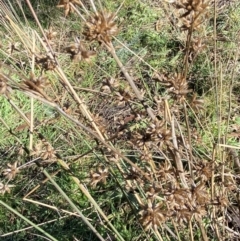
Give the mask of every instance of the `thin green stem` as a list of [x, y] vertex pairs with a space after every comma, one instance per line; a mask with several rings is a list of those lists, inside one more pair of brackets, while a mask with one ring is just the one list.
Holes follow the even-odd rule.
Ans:
[[55, 187], [66, 200], [70, 205], [73, 209], [74, 210], [77, 212], [84, 222], [93, 232], [101, 241], [103, 241], [105, 240], [97, 231], [92, 225], [85, 217], [82, 213], [70, 199], [66, 194], [61, 188], [53, 179], [48, 173], [46, 170], [43, 170], [43, 172], [45, 175], [52, 183]]
[[36, 229], [42, 233], [47, 237], [54, 241], [59, 241], [56, 239], [48, 233], [42, 229], [37, 225], [35, 224], [31, 221], [25, 217], [17, 211], [4, 202], [0, 200], [0, 204], [18, 216], [29, 224], [33, 226]]

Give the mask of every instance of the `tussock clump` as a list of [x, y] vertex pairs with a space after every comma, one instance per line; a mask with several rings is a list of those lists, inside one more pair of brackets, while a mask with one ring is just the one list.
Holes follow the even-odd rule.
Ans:
[[[0, 201], [0, 210], [8, 202], [19, 211], [18, 203], [22, 204], [21, 211], [27, 218], [32, 219], [32, 210], [40, 210], [34, 220], [38, 225], [50, 221], [61, 231], [56, 219], [60, 217], [63, 224], [72, 227], [63, 234], [47, 229], [41, 232], [53, 241], [55, 234], [58, 239], [89, 239], [89, 228], [97, 239], [136, 240], [181, 240], [187, 237], [191, 240], [233, 239], [239, 235], [239, 224], [237, 226], [239, 158], [237, 143], [239, 139], [239, 123], [238, 112], [232, 90], [237, 78], [234, 70], [224, 71], [232, 60], [237, 67], [238, 50], [232, 58], [218, 50], [217, 26], [213, 26], [214, 9], [211, 0], [180, 0], [159, 2], [162, 11], [144, 5], [127, 2], [122, 3], [117, 11], [112, 10], [117, 2], [109, 2], [107, 10], [99, 3], [92, 1], [87, 5], [80, 1], [61, 0], [56, 7], [64, 10], [64, 18], [55, 19], [48, 25], [43, 27], [36, 10], [32, 9], [30, 1], [25, 1], [37, 23], [37, 29], [25, 27], [12, 6], [0, 0], [2, 28], [7, 37], [1, 45], [0, 91], [2, 131], [12, 145], [21, 146], [21, 156], [15, 147], [8, 159], [4, 157], [0, 172], [0, 195], [5, 195], [4, 201]], [[211, 88], [199, 91], [196, 84], [199, 79]], [[159, 13], [165, 22], [155, 30], [154, 25]], [[160, 41], [161, 48], [146, 48], [153, 41]], [[148, 29], [148, 38], [143, 42], [141, 32]], [[19, 1], [19, 8], [26, 20], [24, 9]], [[117, 26], [117, 19], [120, 15], [121, 29]], [[20, 69], [18, 64], [24, 61], [25, 67]], [[150, 65], [149, 61], [156, 63], [157, 69]], [[5, 227], [6, 235], [13, 231]], [[18, 200], [12, 204], [12, 195]], [[136, 23], [129, 22], [129, 15]], [[20, 228], [13, 222], [13, 229]], [[25, 239], [29, 239], [28, 234], [23, 234]], [[224, 79], [231, 72], [231, 78]], [[13, 123], [16, 117], [19, 123]]]

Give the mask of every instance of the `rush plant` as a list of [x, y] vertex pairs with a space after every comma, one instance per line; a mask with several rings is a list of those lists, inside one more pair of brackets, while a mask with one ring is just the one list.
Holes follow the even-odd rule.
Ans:
[[[240, 24], [237, 14], [240, 10], [239, 5], [233, 1], [229, 5], [221, 1], [198, 0], [152, 1], [115, 1], [104, 2], [91, 0], [87, 3], [77, 0], [61, 0], [54, 5], [43, 1], [36, 7], [30, 0], [14, 2], [0, 0], [0, 26], [2, 40], [0, 47], [0, 108], [1, 136], [0, 195], [0, 237], [4, 239], [10, 237], [15, 240], [137, 240], [235, 240], [239, 235], [238, 213], [239, 157], [239, 115], [238, 83], [239, 37], [235, 30]], [[55, 17], [46, 25], [41, 16], [44, 11], [53, 13]]]

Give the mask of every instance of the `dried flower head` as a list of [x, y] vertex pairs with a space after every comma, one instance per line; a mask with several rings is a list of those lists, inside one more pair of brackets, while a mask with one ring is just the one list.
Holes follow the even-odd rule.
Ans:
[[80, 41], [76, 40], [76, 42], [66, 47], [66, 52], [70, 54], [72, 60], [74, 61], [78, 61], [85, 60], [86, 62], [90, 62], [92, 57], [95, 55], [95, 52], [92, 51], [88, 51], [85, 47]]
[[186, 11], [187, 12], [183, 15], [186, 16], [192, 12], [199, 12], [206, 8], [208, 6], [208, 2], [210, 1], [198, 0], [179, 0], [177, 4], [176, 5], [177, 8], [181, 9], [185, 9]]
[[163, 203], [157, 202], [159, 203], [155, 203], [155, 201], [151, 199], [148, 199], [148, 203], [145, 205], [140, 205], [142, 206], [142, 210], [138, 213], [141, 215], [140, 221], [146, 231], [152, 228], [156, 230], [160, 225], [160, 224], [165, 222], [167, 218], [165, 211], [161, 209], [163, 209]]
[[113, 36], [117, 34], [118, 30], [116, 23], [114, 22], [116, 18], [115, 14], [102, 11], [104, 12], [98, 12], [91, 16], [87, 22], [86, 23], [86, 27], [84, 32], [87, 38], [87, 39], [91, 41], [96, 40], [101, 43], [106, 43], [106, 44], [110, 43]]
[[203, 44], [203, 39], [199, 37], [199, 38], [192, 39], [189, 51], [189, 61], [192, 62], [193, 62], [193, 61], [202, 50], [206, 47], [204, 43]]
[[210, 200], [210, 196], [208, 192], [206, 190], [206, 185], [205, 187], [204, 183], [200, 183], [200, 184], [196, 186], [196, 187], [192, 189], [192, 196], [191, 200], [192, 202], [196, 202], [197, 206], [202, 206], [200, 205], [204, 206], [208, 204]]
[[94, 173], [91, 169], [90, 175], [91, 181], [91, 186], [96, 187], [96, 186], [98, 183], [102, 183], [105, 184], [106, 182], [107, 177], [109, 176], [109, 172], [107, 167], [101, 166], [100, 165]]
[[28, 90], [30, 90], [32, 93], [34, 90], [35, 94], [39, 94], [48, 100], [50, 100], [50, 99], [44, 91], [44, 86], [45, 88], [48, 84], [48, 78], [41, 75], [42, 76], [37, 77], [32, 73], [30, 73], [30, 77], [24, 81], [24, 85], [22, 85], [22, 88]]
[[11, 185], [0, 183], [0, 194], [5, 194], [5, 192], [10, 193], [10, 188], [14, 186], [15, 185]]
[[177, 222], [181, 225], [184, 223], [188, 223], [191, 219], [193, 215], [193, 212], [186, 208], [187, 209], [176, 210], [175, 216], [176, 215]]
[[60, 1], [57, 6], [59, 8], [63, 8], [64, 10], [64, 15], [65, 17], [69, 15], [69, 14], [74, 12], [75, 10], [73, 6], [76, 5], [81, 5], [80, 1], [78, 0], [60, 0]]
[[170, 92], [174, 94], [175, 94], [176, 98], [181, 101], [182, 100], [184, 99], [185, 95], [193, 91], [188, 89], [188, 84], [185, 77], [180, 73], [175, 73], [174, 76], [173, 76], [168, 80], [171, 85], [169, 89], [169, 93]]
[[[48, 29], [46, 29], [44, 30], [46, 38], [47, 38], [48, 42], [50, 45], [54, 45], [54, 40], [57, 35], [57, 32], [52, 30], [54, 29], [51, 27]], [[45, 40], [46, 39], [42, 40], [45, 41]]]
[[169, 190], [169, 193], [165, 193], [166, 197], [167, 205], [169, 209], [172, 213], [172, 218], [175, 217], [177, 221], [181, 224], [189, 222], [191, 219], [193, 217], [197, 219], [201, 218], [206, 215], [206, 208], [210, 201], [210, 196], [208, 192], [206, 190], [205, 183], [202, 182], [195, 186], [190, 189], [188, 188], [172, 188], [172, 186]]
[[153, 161], [152, 158], [152, 154], [150, 150], [148, 149], [150, 148], [144, 148], [141, 154], [140, 159], [141, 161], [145, 162], [149, 162], [149, 163]]
[[169, 208], [173, 210], [182, 210], [186, 209], [190, 206], [191, 206], [190, 202], [189, 202], [191, 194], [189, 189], [181, 188], [175, 188], [177, 189], [172, 189], [171, 193], [167, 198], [167, 200], [169, 204]]
[[221, 196], [217, 196], [213, 203], [222, 206], [220, 207], [225, 207], [229, 206], [229, 201], [227, 197], [228, 196], [222, 195]]
[[147, 133], [151, 135], [151, 140], [153, 141], [161, 148], [164, 146], [171, 147], [172, 145], [172, 137], [171, 130], [165, 128], [165, 123], [157, 120], [154, 121], [154, 122], [150, 124], [150, 125], [147, 129]]
[[158, 170], [156, 174], [157, 177], [160, 182], [166, 181], [167, 182], [172, 182], [174, 184], [176, 181], [177, 174], [176, 171], [169, 162], [165, 161], [165, 162], [161, 164], [158, 166]]
[[47, 55], [36, 55], [36, 62], [40, 67], [41, 65], [42, 70], [48, 71], [50, 70], [54, 70], [57, 65], [56, 61], [51, 56]]
[[201, 179], [201, 181], [206, 181], [210, 179], [212, 175], [213, 167], [213, 163], [211, 162], [204, 161], [199, 165], [201, 166], [197, 167], [197, 173], [198, 175]]
[[35, 155], [42, 158], [44, 164], [45, 163], [51, 163], [55, 161], [56, 159], [56, 152], [54, 148], [52, 147], [50, 143], [44, 140], [41, 140], [43, 141], [39, 141], [36, 145], [35, 144], [33, 150], [31, 154], [31, 155]]
[[210, 0], [179, 0], [173, 5], [179, 10], [180, 14], [180, 18], [182, 18], [182, 23], [183, 23], [181, 27], [185, 30], [190, 29], [195, 29], [203, 22], [205, 14], [207, 13], [207, 7], [209, 6]]
[[50, 29], [45, 29], [44, 31], [48, 40], [52, 40], [56, 37], [57, 33], [55, 30], [54, 32], [52, 27], [48, 28]]
[[159, 194], [161, 191], [162, 193], [162, 185], [157, 182], [154, 182], [153, 184], [149, 186], [148, 190], [146, 191], [146, 195], [147, 199], [149, 199], [153, 201], [154, 201]]
[[197, 219], [203, 218], [203, 217], [207, 215], [207, 212], [205, 206], [201, 206], [200, 205], [196, 206], [196, 207], [193, 211], [193, 216]]
[[10, 180], [14, 178], [19, 171], [19, 169], [17, 167], [17, 160], [15, 163], [11, 165], [11, 164], [8, 163], [7, 166], [9, 167], [3, 170], [3, 175], [5, 176]]
[[45, 89], [43, 88], [49, 85], [48, 78], [46, 76], [42, 76], [42, 75], [38, 77], [37, 77], [32, 73], [31, 72], [29, 80], [33, 82], [38, 88]]
[[133, 140], [132, 140], [135, 145], [139, 148], [145, 148], [146, 146], [150, 146], [152, 142], [151, 141], [151, 134], [147, 133], [141, 133], [141, 134], [137, 132], [136, 132], [132, 134], [133, 136]]
[[44, 153], [43, 151], [42, 156], [43, 160], [47, 161], [45, 160], [49, 159], [47, 160], [51, 160], [55, 159], [56, 156], [55, 155], [56, 151], [54, 149], [50, 144], [51, 143], [45, 142], [44, 144], [45, 148]]

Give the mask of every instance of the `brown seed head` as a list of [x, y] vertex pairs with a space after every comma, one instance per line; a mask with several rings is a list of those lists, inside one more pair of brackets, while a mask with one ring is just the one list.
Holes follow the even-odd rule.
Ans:
[[141, 215], [140, 221], [143, 226], [146, 229], [144, 230], [148, 230], [152, 228], [156, 230], [160, 225], [162, 223], [164, 223], [167, 217], [165, 211], [162, 211], [163, 205], [162, 203], [154, 203], [156, 202], [151, 199], [148, 199], [148, 203], [146, 205], [142, 206], [142, 210], [138, 213]]
[[85, 36], [86, 34], [87, 39], [91, 41], [96, 40], [101, 43], [110, 43], [113, 36], [117, 34], [118, 30], [116, 23], [113, 21], [117, 18], [116, 17], [113, 13], [109, 13], [104, 11], [102, 12], [98, 12], [90, 17], [90, 18], [86, 23]]
[[95, 172], [91, 171], [90, 174], [91, 182], [91, 186], [96, 187], [96, 186], [98, 183], [102, 183], [105, 184], [106, 182], [106, 180], [109, 174], [108, 168], [103, 166], [99, 166]]
[[13, 164], [12, 165], [8, 163], [8, 165], [7, 163], [8, 168], [4, 169], [3, 174], [5, 176], [10, 180], [14, 178], [19, 171], [19, 169], [17, 167], [17, 162], [16, 162]]

